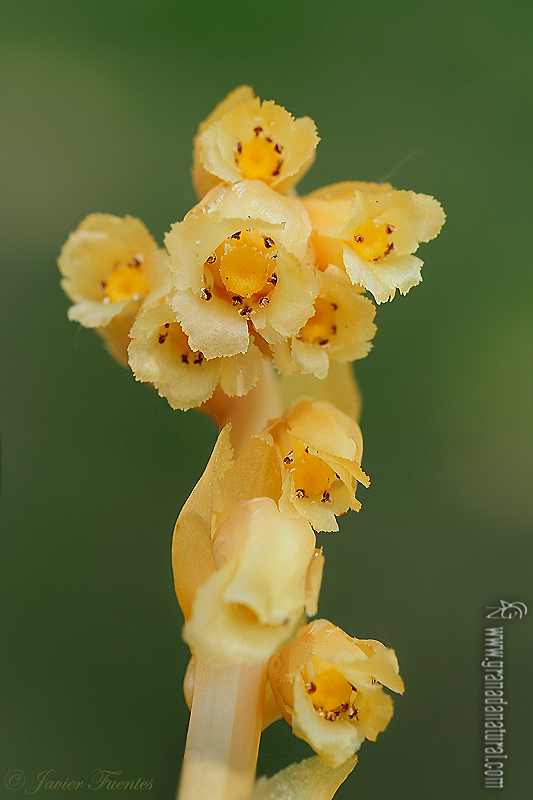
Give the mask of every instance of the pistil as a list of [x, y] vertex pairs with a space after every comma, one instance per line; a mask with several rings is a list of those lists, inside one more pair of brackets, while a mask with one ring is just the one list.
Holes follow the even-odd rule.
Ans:
[[130, 299], [137, 299], [148, 292], [148, 286], [144, 275], [141, 268], [142, 259], [137, 257], [125, 264], [119, 264], [115, 265], [108, 278], [100, 283], [100, 287], [105, 294], [108, 302], [117, 302]]
[[361, 258], [368, 261], [378, 261], [390, 252], [394, 246], [392, 242], [389, 242], [388, 237], [394, 230], [393, 226], [378, 223], [374, 221], [367, 221], [348, 233], [344, 242]]

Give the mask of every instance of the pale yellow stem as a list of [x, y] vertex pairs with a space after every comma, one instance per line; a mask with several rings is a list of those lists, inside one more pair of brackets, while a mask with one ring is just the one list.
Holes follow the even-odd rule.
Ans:
[[232, 423], [231, 442], [237, 457], [247, 444], [251, 436], [260, 433], [266, 426], [269, 421], [281, 415], [283, 409], [278, 378], [269, 362], [265, 360], [263, 366], [262, 374], [256, 386], [245, 396], [228, 398], [218, 387], [212, 398], [202, 405], [201, 410], [213, 417], [221, 429], [228, 423]]
[[266, 663], [252, 666], [239, 665], [222, 668], [212, 667], [198, 660], [196, 667], [193, 701], [181, 778], [178, 800], [249, 800], [253, 788], [262, 721], [262, 715], [266, 678]]

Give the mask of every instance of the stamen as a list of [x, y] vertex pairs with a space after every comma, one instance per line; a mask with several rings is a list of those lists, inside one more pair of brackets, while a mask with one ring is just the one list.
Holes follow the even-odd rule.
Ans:
[[179, 323], [169, 323], [167, 322], [159, 328], [156, 334], [158, 343], [162, 345], [165, 344], [167, 351], [167, 355], [175, 359], [180, 363], [187, 365], [193, 363], [200, 366], [204, 361], [204, 354], [200, 351], [193, 352], [189, 347], [188, 340]]

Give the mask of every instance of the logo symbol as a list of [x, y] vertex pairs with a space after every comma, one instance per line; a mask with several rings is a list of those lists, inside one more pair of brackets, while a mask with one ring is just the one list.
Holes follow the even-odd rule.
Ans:
[[15, 791], [22, 788], [25, 782], [25, 777], [24, 773], [19, 770], [15, 769], [7, 773], [4, 780], [5, 786], [9, 789]]
[[524, 603], [517, 601], [509, 603], [509, 602], [500, 599], [500, 607], [484, 607], [492, 613], [485, 614], [485, 618], [515, 619], [520, 619], [527, 614], [527, 607]]

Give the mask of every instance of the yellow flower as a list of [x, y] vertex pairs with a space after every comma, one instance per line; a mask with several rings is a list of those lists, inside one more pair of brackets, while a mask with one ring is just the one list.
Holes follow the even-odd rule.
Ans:
[[372, 346], [370, 342], [377, 330], [373, 322], [376, 308], [368, 298], [355, 291], [346, 274], [337, 267], [330, 265], [321, 274], [321, 288], [314, 304], [314, 313], [295, 337], [273, 345], [274, 363], [281, 374], [290, 374], [296, 370], [305, 374], [313, 374], [319, 379], [324, 379], [328, 373], [331, 359], [341, 362], [351, 361], [365, 357]]
[[137, 380], [152, 383], [158, 391], [159, 395], [166, 398], [172, 407], [184, 410], [200, 405], [211, 397], [218, 384], [227, 396], [244, 395], [255, 385], [261, 375], [262, 353], [251, 342], [246, 353], [224, 358], [206, 359], [201, 351], [192, 351], [175, 313], [166, 302], [159, 306], [146, 309], [139, 315], [130, 332], [131, 342], [128, 349], [130, 366]]
[[374, 741], [387, 726], [393, 714], [393, 700], [382, 690], [382, 685], [398, 693], [403, 693], [403, 682], [398, 673], [398, 664], [394, 651], [374, 640], [361, 640], [350, 637], [340, 629], [325, 620], [316, 620], [300, 630], [296, 639], [273, 657], [269, 664], [269, 681], [282, 714], [292, 726], [295, 734], [306, 740], [328, 765], [336, 768], [356, 752], [365, 738]]
[[363, 447], [361, 431], [356, 422], [328, 402], [307, 400], [300, 400], [286, 410], [282, 418], [271, 423], [262, 436], [267, 441], [272, 442], [277, 453], [282, 474], [282, 487], [279, 509], [289, 516], [306, 518], [317, 531], [338, 531], [338, 526], [335, 516], [345, 513], [349, 508], [359, 510], [361, 503], [354, 497], [357, 481], [368, 487], [370, 481], [360, 467]]
[[200, 351], [209, 359], [247, 352], [250, 340], [250, 330], [255, 330], [270, 344], [298, 332], [313, 312], [313, 303], [318, 292], [318, 279], [308, 261], [310, 222], [302, 204], [297, 198], [281, 196], [260, 181], [243, 181], [231, 186], [220, 185], [212, 190], [181, 222], [174, 225], [166, 238], [175, 290], [169, 301], [176, 313], [193, 351]]
[[280, 493], [279, 467], [273, 448], [255, 436], [238, 459], [233, 462], [228, 425], [220, 435], [206, 470], [181, 511], [174, 531], [172, 558], [176, 593], [186, 621], [184, 637], [196, 657], [215, 666], [265, 661], [293, 635], [304, 613], [315, 615], [323, 565], [322, 551], [315, 548], [315, 535], [305, 520], [288, 518], [278, 510], [275, 499]]
[[63, 278], [60, 284], [74, 304], [68, 311], [68, 317], [86, 327], [95, 328], [103, 335], [113, 355], [125, 364], [127, 357], [128, 333], [139, 309], [157, 302], [170, 290], [170, 274], [167, 254], [163, 249], [159, 249], [143, 223], [132, 217], [121, 218], [106, 214], [91, 214], [82, 221], [77, 230], [71, 233], [58, 258], [58, 265]]
[[354, 286], [361, 286], [370, 291], [378, 303], [392, 299], [397, 289], [404, 294], [421, 281], [421, 269], [423, 262], [412, 254], [417, 250], [419, 243], [431, 240], [438, 234], [445, 220], [445, 215], [439, 203], [432, 197], [410, 191], [396, 191], [388, 184], [370, 184], [354, 182], [328, 186], [302, 198], [313, 225], [313, 242], [319, 268], [325, 269], [330, 263], [345, 269]]
[[209, 664], [221, 666], [240, 663], [264, 662], [292, 636], [304, 613], [315, 614], [322, 567], [322, 553], [315, 549], [315, 536], [309, 524], [301, 519], [291, 519], [282, 514], [271, 498], [257, 498], [239, 503], [215, 532], [212, 543], [213, 556], [216, 569], [207, 582], [198, 589], [192, 607], [192, 613], [184, 628], [184, 638], [196, 656]]
[[193, 182], [199, 198], [220, 182], [234, 183], [246, 179], [260, 179], [279, 192], [285, 192], [294, 186], [310, 167], [314, 160], [316, 147], [319, 140], [313, 120], [307, 117], [295, 119], [285, 109], [271, 101], [260, 101], [249, 86], [241, 86], [231, 92], [199, 127], [194, 143]]

